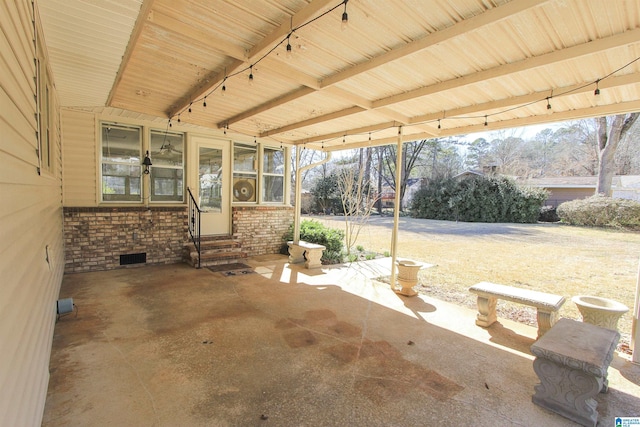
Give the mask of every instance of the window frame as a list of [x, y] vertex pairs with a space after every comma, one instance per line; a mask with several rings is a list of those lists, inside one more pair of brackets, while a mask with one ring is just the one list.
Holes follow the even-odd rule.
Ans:
[[[125, 124], [106, 121], [100, 121], [100, 128], [99, 163], [99, 184], [100, 199], [101, 203], [136, 204], [141, 204], [145, 199], [145, 194], [142, 163], [144, 139], [144, 127], [140, 125]], [[111, 200], [105, 199], [104, 184], [104, 165], [119, 165], [133, 167], [137, 167], [139, 171], [138, 177], [139, 181], [139, 196], [136, 200], [116, 199]], [[138, 162], [121, 162], [105, 160], [103, 153], [104, 147], [104, 143], [103, 136], [105, 127], [112, 127], [124, 129], [134, 129], [138, 131], [138, 136], [139, 140], [138, 147]], [[125, 187], [130, 191], [124, 196], [131, 196], [130, 189], [131, 189], [131, 175], [123, 176], [125, 179]]]
[[[158, 129], [154, 128], [149, 128], [149, 144], [148, 144], [150, 156], [152, 163], [150, 167], [148, 194], [143, 196], [148, 198], [149, 202], [155, 204], [185, 204], [186, 180], [186, 134], [183, 132], [177, 132]], [[155, 134], [160, 136], [171, 135], [172, 137], [181, 136], [181, 163], [179, 166], [171, 165], [162, 165], [153, 160], [159, 155], [153, 151], [153, 135]], [[182, 173], [181, 181], [182, 183], [181, 188], [175, 187], [179, 192], [180, 200], [172, 199], [154, 200], [154, 197], [170, 197], [168, 196], [154, 196], [154, 170], [160, 170], [160, 169], [177, 171], [179, 169]]]
[[[260, 202], [264, 204], [285, 205], [287, 202], [286, 192], [288, 187], [285, 180], [288, 168], [287, 163], [288, 155], [287, 157], [288, 150], [284, 147], [279, 147], [267, 145], [262, 145], [260, 152], [261, 165], [260, 172], [260, 182], [261, 186], [260, 197]], [[282, 200], [279, 201], [275, 200], [266, 200], [266, 195], [265, 193], [267, 189], [266, 179], [270, 177], [275, 178], [282, 177]], [[265, 158], [267, 149], [274, 152], [282, 152], [282, 173], [266, 172]]]
[[[232, 141], [232, 177], [230, 185], [231, 189], [231, 196], [232, 204], [254, 205], [259, 204], [260, 198], [260, 162], [261, 151], [259, 145], [238, 141]], [[236, 169], [236, 151], [240, 146], [246, 149], [255, 149], [255, 156], [253, 160], [252, 170]], [[254, 189], [252, 200], [237, 200], [234, 188], [240, 180], [248, 180], [253, 180], [253, 191]]]

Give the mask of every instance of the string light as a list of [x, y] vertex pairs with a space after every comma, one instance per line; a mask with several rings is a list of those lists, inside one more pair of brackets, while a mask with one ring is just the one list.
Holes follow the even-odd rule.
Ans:
[[[277, 48], [286, 41], [286, 53], [288, 58], [292, 53], [292, 48], [290, 42], [290, 38], [294, 31], [304, 27], [325, 16], [344, 5], [344, 10], [342, 14], [341, 27], [344, 31], [348, 26], [348, 19], [347, 6], [348, 0], [344, 0], [320, 15], [294, 28], [292, 24], [293, 19], [291, 16], [291, 30], [286, 36], [270, 50], [247, 67], [230, 75], [226, 75], [226, 67], [225, 70], [225, 76], [221, 83], [200, 99], [193, 100], [189, 103], [187, 111], [191, 114], [193, 102], [197, 102], [203, 99], [203, 107], [206, 107], [206, 98], [219, 88], [223, 97], [226, 92], [226, 82], [229, 77], [234, 77], [249, 70], [249, 82], [251, 86], [254, 80], [253, 71], [253, 66], [257, 64], [268, 56]], [[596, 105], [599, 105], [600, 93], [599, 82], [612, 76], [636, 62], [640, 61], [640, 57], [638, 57], [610, 73], [591, 82], [571, 89], [555, 96], [567, 95], [581, 90], [595, 83], [594, 97], [596, 98]], [[495, 115], [526, 107], [540, 101], [540, 99], [526, 104], [513, 107], [497, 112], [490, 114]], [[479, 118], [484, 117], [484, 126], [488, 126], [488, 115], [482, 116], [478, 115], [469, 117], [457, 116], [450, 117], [454, 119], [462, 119]], [[548, 115], [553, 113], [550, 99], [554, 96], [552, 90], [551, 95], [542, 99], [547, 101], [546, 111]], [[182, 109], [174, 114], [170, 119], [168, 125], [172, 127], [171, 119], [177, 115], [177, 122], [181, 122], [181, 114], [186, 110]], [[432, 123], [437, 120], [437, 128], [442, 129], [441, 121], [445, 118], [445, 112], [443, 112], [443, 118], [415, 124]], [[225, 136], [229, 128], [228, 121], [223, 128]], [[346, 133], [343, 137], [343, 143], [346, 143]], [[371, 132], [369, 132], [369, 141], [371, 141]], [[254, 144], [258, 142], [254, 135]], [[324, 149], [324, 140], [321, 147]]]
[[203, 102], [203, 107], [206, 108], [207, 106], [206, 100], [206, 96], [205, 95]]
[[348, 0], [344, 0], [344, 11], [342, 15], [341, 26], [342, 31], [343, 31], [348, 28], [348, 21], [347, 4]]
[[168, 123], [169, 127], [172, 127], [171, 119], [169, 119]]
[[291, 32], [287, 37], [286, 54], [286, 56], [289, 60], [292, 56], [292, 47], [290, 43], [290, 38]]

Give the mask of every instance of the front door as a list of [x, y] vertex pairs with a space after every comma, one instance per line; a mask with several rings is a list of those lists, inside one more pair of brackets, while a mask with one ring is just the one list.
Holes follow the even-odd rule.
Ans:
[[229, 152], [229, 145], [227, 141], [222, 141], [201, 137], [194, 137], [193, 141], [197, 151], [198, 177], [198, 192], [196, 196], [199, 206], [202, 211], [201, 220], [201, 235], [228, 235], [230, 231], [230, 188], [229, 183], [230, 175]]

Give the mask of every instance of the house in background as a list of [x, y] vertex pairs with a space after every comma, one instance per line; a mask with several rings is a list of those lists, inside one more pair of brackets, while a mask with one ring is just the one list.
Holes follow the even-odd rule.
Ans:
[[[542, 188], [550, 192], [549, 196], [545, 202], [545, 206], [551, 206], [556, 207], [560, 204], [568, 201], [587, 198], [594, 195], [597, 183], [597, 176], [588, 176], [586, 177], [550, 177], [523, 179], [517, 180], [522, 184], [538, 188]], [[614, 176], [612, 182], [612, 197], [614, 198], [635, 200], [640, 202], [640, 176], [634, 175], [626, 176]]]

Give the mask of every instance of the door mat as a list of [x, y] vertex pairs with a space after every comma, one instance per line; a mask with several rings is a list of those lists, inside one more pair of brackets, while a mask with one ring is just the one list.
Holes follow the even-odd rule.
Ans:
[[247, 274], [255, 273], [252, 267], [246, 264], [240, 263], [233, 263], [227, 264], [219, 265], [208, 267], [209, 270], [213, 272], [218, 272], [226, 276], [246, 275]]

